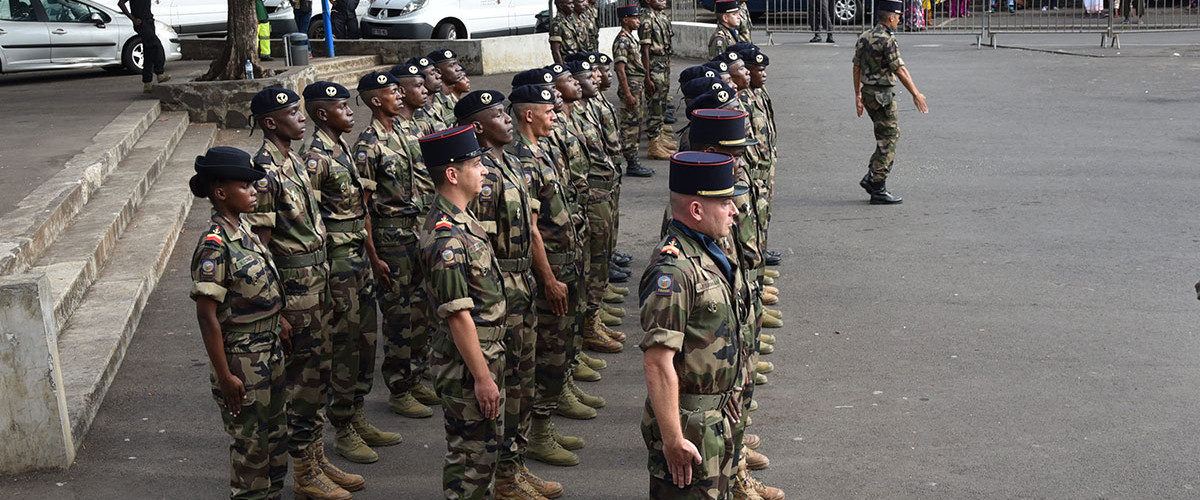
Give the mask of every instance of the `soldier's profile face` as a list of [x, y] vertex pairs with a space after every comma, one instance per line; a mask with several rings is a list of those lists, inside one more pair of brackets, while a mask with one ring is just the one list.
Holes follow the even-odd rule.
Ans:
[[593, 73], [583, 73], [575, 75], [575, 76], [578, 83], [582, 98], [588, 98], [595, 97], [599, 92], [597, 88], [595, 79], [593, 77]]
[[300, 108], [300, 103], [296, 102], [290, 106], [270, 113], [266, 116], [274, 123], [273, 131], [278, 137], [289, 140], [294, 141], [302, 140], [306, 130], [305, 123], [306, 119]]
[[414, 109], [424, 107], [428, 102], [428, 91], [424, 84], [424, 79], [412, 78], [402, 78], [399, 83], [403, 93], [403, 103], [407, 106]]
[[254, 185], [254, 181], [229, 180], [222, 181], [218, 187], [224, 195], [224, 203], [233, 211], [237, 213], [248, 213], [253, 212], [257, 204], [257, 190]]
[[348, 133], [352, 131], [355, 123], [353, 116], [353, 110], [349, 105], [347, 100], [339, 100], [331, 103], [323, 107], [326, 124], [332, 129], [341, 133]]
[[750, 84], [751, 88], [762, 88], [767, 78], [767, 75], [765, 67], [757, 66], [759, 67], [750, 67]]
[[749, 88], [750, 82], [750, 72], [742, 60], [740, 59], [730, 66], [730, 79], [736, 84], [739, 89]]
[[701, 232], [715, 239], [719, 239], [728, 236], [732, 225], [738, 213], [736, 206], [732, 198], [698, 198], [702, 208], [702, 215], [699, 227]]
[[551, 135], [556, 115], [555, 110], [555, 105], [549, 104], [537, 104], [532, 111], [532, 122], [534, 134], [540, 137], [545, 137]]
[[483, 111], [476, 114], [475, 119], [480, 125], [483, 137], [490, 143], [494, 145], [499, 144], [501, 145], [510, 143], [513, 139], [513, 129], [511, 117], [503, 111], [503, 107], [498, 106]]
[[441, 73], [435, 66], [431, 66], [422, 71], [425, 78], [424, 84], [428, 92], [432, 93], [441, 91], [442, 87]]
[[477, 196], [482, 191], [482, 179], [488, 172], [487, 167], [483, 165], [481, 157], [476, 157], [451, 167], [457, 170], [458, 186], [466, 193], [473, 197]]

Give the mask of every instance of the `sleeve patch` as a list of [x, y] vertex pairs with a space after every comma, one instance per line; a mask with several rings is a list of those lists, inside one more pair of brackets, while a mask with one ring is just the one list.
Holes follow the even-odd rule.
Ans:
[[213, 260], [206, 259], [201, 262], [200, 269], [200, 274], [199, 272], [201, 278], [208, 278], [210, 279], [214, 277], [215, 263]]
[[656, 280], [656, 286], [655, 295], [664, 296], [668, 296], [672, 295], [674, 282], [672, 276], [667, 274], [659, 274]]
[[356, 157], [358, 163], [365, 163], [367, 159], [368, 155], [366, 151], [362, 150], [359, 150]]
[[268, 192], [269, 180], [265, 177], [255, 182], [256, 189], [260, 192]]
[[493, 187], [486, 184], [482, 186], [480, 194], [480, 201], [491, 201], [493, 193]]
[[446, 249], [442, 251], [441, 256], [444, 264], [448, 266], [456, 265], [457, 261], [456, 259], [455, 252], [451, 249]]
[[318, 160], [314, 158], [308, 160], [307, 165], [307, 170], [309, 174], [314, 174], [317, 172]]

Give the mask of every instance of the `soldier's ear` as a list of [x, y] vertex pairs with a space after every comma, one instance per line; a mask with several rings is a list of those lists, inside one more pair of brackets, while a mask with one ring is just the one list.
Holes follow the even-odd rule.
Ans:
[[265, 130], [277, 130], [277, 123], [273, 117], [267, 116], [269, 117], [264, 117], [261, 121], [261, 127]]

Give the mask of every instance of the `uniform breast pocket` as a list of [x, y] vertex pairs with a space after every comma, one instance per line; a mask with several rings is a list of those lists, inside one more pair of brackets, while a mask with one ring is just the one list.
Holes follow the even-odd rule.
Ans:
[[307, 204], [307, 197], [300, 186], [291, 182], [287, 182], [283, 187], [283, 196], [280, 204], [276, 207], [276, 211], [290, 219], [295, 220], [304, 217], [304, 210]]

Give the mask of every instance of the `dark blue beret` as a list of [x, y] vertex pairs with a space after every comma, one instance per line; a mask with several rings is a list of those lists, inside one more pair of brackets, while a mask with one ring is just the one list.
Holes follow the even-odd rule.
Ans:
[[502, 106], [505, 96], [504, 94], [498, 91], [490, 90], [476, 90], [465, 95], [454, 105], [454, 113], [456, 118], [460, 121], [480, 111], [494, 107]]
[[589, 73], [592, 71], [592, 67], [590, 63], [584, 60], [578, 60], [574, 61], [566, 62], [565, 65], [572, 75], [584, 73]]
[[738, 53], [726, 50], [728, 51], [720, 53], [711, 60], [716, 61], [724, 62], [727, 66], [732, 67], [734, 64], [742, 59]]
[[351, 96], [350, 92], [343, 86], [335, 82], [323, 81], [316, 81], [306, 86], [302, 93], [305, 100], [310, 101], [328, 101], [349, 99]]
[[300, 96], [288, 89], [280, 88], [268, 88], [258, 92], [252, 99], [250, 104], [251, 114], [255, 116], [261, 116], [268, 113], [291, 106], [300, 102]]
[[729, 74], [729, 66], [724, 60], [715, 59], [704, 64], [704, 66], [712, 69], [716, 71], [721, 74]]
[[356, 90], [360, 93], [390, 86], [391, 85], [398, 85], [397, 79], [389, 72], [375, 71], [363, 75], [360, 79]]
[[443, 62], [457, 60], [457, 55], [453, 50], [447, 49], [441, 49], [430, 52], [426, 57], [430, 59], [435, 64]]
[[555, 79], [565, 74], [569, 74], [569, 72], [565, 66], [560, 64], [552, 64], [545, 67], [545, 69], [549, 70]]
[[555, 75], [551, 71], [544, 68], [535, 68], [517, 73], [513, 78], [511, 83], [514, 88], [526, 85], [552, 85], [555, 79]]
[[765, 54], [756, 51], [752, 54], [743, 54], [744, 61], [748, 65], [763, 67], [769, 66], [770, 62], [769, 57]]
[[719, 77], [703, 77], [690, 80], [681, 86], [681, 91], [684, 97], [688, 99], [693, 99], [711, 90], [718, 90], [727, 87]]
[[431, 61], [428, 57], [422, 56], [415, 56], [410, 58], [402, 63], [405, 65], [414, 65], [418, 67], [422, 71], [434, 65], [433, 61]]
[[400, 64], [392, 67], [389, 71], [397, 80], [401, 78], [425, 78], [421, 68], [415, 64], [405, 64]]
[[724, 86], [720, 89], [711, 90], [691, 100], [688, 104], [686, 110], [686, 115], [690, 118], [693, 111], [699, 109], [708, 109], [727, 108], [737, 101], [735, 92], [729, 86]]
[[508, 97], [511, 102], [515, 104], [520, 103], [555, 104], [556, 100], [553, 91], [541, 85], [524, 85], [516, 87]]
[[679, 82], [681, 86], [688, 81], [698, 78], [711, 77], [718, 77], [719, 75], [717, 71], [706, 66], [694, 66], [685, 69], [680, 73]]

